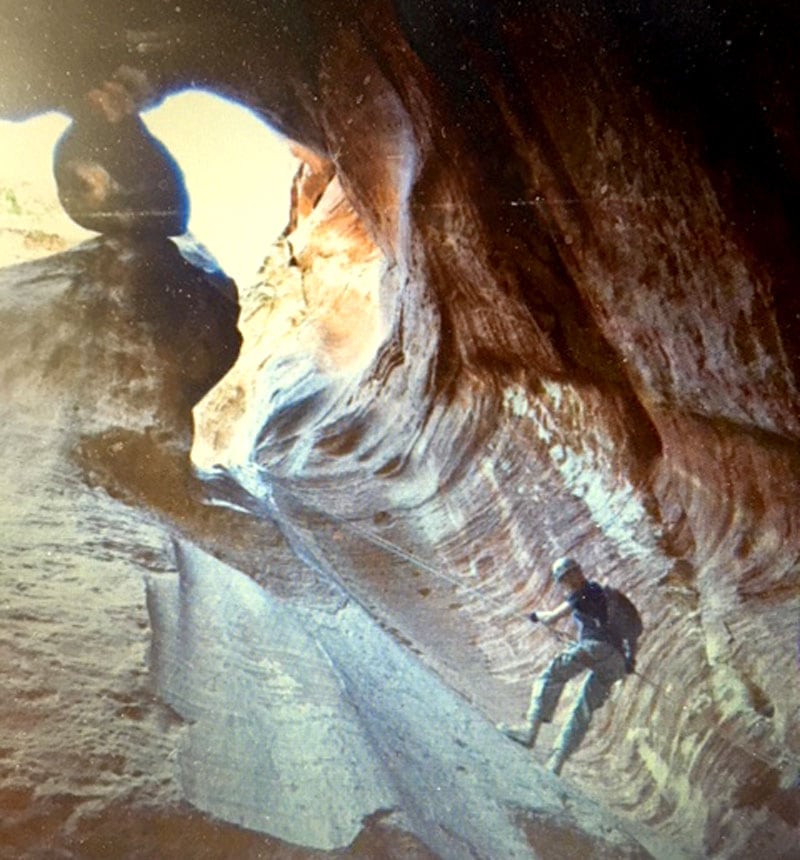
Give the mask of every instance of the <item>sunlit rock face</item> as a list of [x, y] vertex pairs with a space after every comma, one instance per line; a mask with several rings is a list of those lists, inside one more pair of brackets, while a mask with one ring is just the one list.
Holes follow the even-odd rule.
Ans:
[[[158, 92], [196, 80], [237, 95], [318, 156], [307, 161], [317, 184], [299, 191], [290, 233], [269, 254], [262, 287], [243, 299], [243, 348], [238, 364], [196, 409], [193, 459], [212, 496], [274, 516], [299, 556], [359, 600], [392, 634], [491, 721], [523, 712], [529, 683], [560, 645], [524, 619], [530, 607], [553, 600], [546, 573], [551, 558], [568, 552], [637, 601], [647, 625], [638, 668], [600, 713], [563, 777], [651, 836], [690, 856], [792, 856], [797, 846], [800, 715], [796, 657], [799, 578], [797, 324], [798, 79], [789, 34], [796, 31], [795, 13], [768, 4], [747, 15], [724, 4], [660, 6], [649, 12], [612, 2], [578, 10], [554, 4], [532, 11], [512, 3], [469, 3], [443, 13], [423, 2], [276, 5], [220, 23], [201, 3], [181, 4], [182, 18], [141, 5], [126, 33]], [[190, 50], [224, 31], [244, 52]], [[20, 96], [5, 88], [0, 103], [16, 111]], [[67, 106], [78, 96], [67, 83], [57, 97]], [[514, 750], [533, 769], [537, 754]], [[167, 37], [182, 23], [181, 46]]]
[[[630, 824], [531, 765], [475, 708], [449, 688], [361, 606], [341, 592], [326, 603], [279, 599], [241, 573], [182, 541], [175, 550], [178, 577], [150, 576], [147, 599], [154, 625], [152, 664], [158, 692], [188, 723], [177, 747], [184, 790], [192, 805], [228, 820], [306, 847], [296, 857], [320, 856], [311, 850], [343, 848], [348, 856], [415, 858], [529, 857], [539, 841], [543, 857], [558, 857], [570, 839], [602, 858], [638, 858], [648, 856], [640, 841], [654, 847], [647, 834], [630, 835]], [[372, 852], [363, 850], [370, 839], [370, 819], [382, 821], [386, 836], [372, 835]]]
[[[246, 359], [196, 410], [195, 464], [211, 473], [222, 468], [270, 506], [302, 553], [325, 564], [490, 719], [512, 718], [526, 706], [527, 685], [558, 645], [526, 624], [525, 608], [550, 599], [546, 570], [553, 556], [568, 552], [629, 593], [642, 609], [646, 626], [639, 671], [597, 717], [589, 737], [566, 771], [588, 791], [692, 853], [727, 856], [756, 851], [789, 856], [796, 842], [797, 802], [789, 787], [797, 772], [798, 703], [795, 691], [798, 578], [798, 404], [792, 287], [797, 258], [772, 238], [795, 230], [787, 186], [773, 181], [787, 165], [770, 116], [757, 115], [758, 82], [708, 116], [698, 112], [724, 83], [713, 80], [697, 94], [668, 67], [636, 65], [637, 23], [610, 15], [507, 14], [476, 7], [462, 20], [437, 16], [413, 4], [373, 5], [328, 40], [320, 60], [318, 121], [347, 196], [385, 258], [380, 297], [384, 335], [362, 315], [347, 317], [368, 338], [381, 338], [372, 363], [344, 379], [331, 368], [334, 353], [307, 349], [283, 366], [247, 349], [258, 337], [245, 332]], [[733, 121], [747, 123], [747, 143], [717, 141]], [[745, 58], [732, 58], [722, 74], [741, 86]], [[330, 218], [327, 247], [343, 242], [350, 231]], [[234, 412], [244, 390], [257, 405]]]

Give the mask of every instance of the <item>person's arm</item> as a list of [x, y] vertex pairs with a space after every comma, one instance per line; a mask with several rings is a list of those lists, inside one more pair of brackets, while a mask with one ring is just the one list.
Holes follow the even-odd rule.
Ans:
[[534, 612], [529, 615], [529, 619], [533, 622], [540, 622], [545, 624], [549, 624], [559, 620], [571, 613], [573, 608], [569, 601], [565, 601], [554, 609], [547, 611], [540, 611]]

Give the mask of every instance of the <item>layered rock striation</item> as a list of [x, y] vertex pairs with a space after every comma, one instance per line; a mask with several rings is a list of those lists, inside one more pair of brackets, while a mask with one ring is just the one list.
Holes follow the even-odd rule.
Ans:
[[[190, 407], [233, 363], [240, 342], [235, 327], [237, 307], [231, 281], [196, 270], [166, 239], [127, 244], [121, 237], [94, 239], [68, 252], [0, 270], [0, 324], [5, 342], [0, 371], [3, 483], [0, 492], [0, 530], [3, 546], [0, 586], [0, 673], [4, 694], [0, 717], [4, 740], [0, 754], [0, 854], [3, 858], [131, 856], [132, 851], [173, 854], [171, 829], [196, 817], [184, 810], [172, 759], [180, 722], [153, 694], [147, 667], [149, 641], [143, 573], [164, 574], [174, 569], [163, 528], [148, 511], [121, 503], [121, 499], [187, 505]], [[215, 825], [199, 822], [213, 844]]]
[[[526, 609], [550, 601], [549, 560], [567, 552], [635, 598], [647, 625], [638, 669], [600, 713], [564, 777], [654, 839], [696, 856], [792, 856], [798, 840], [797, 743], [798, 508], [797, 271], [797, 71], [789, 41], [796, 14], [773, 2], [753, 12], [734, 3], [629, 5], [466, 3], [445, 12], [414, 1], [273, 5], [219, 17], [199, 2], [159, 11], [143, 2], [122, 13], [121, 44], [103, 51], [103, 77], [133, 58], [158, 94], [196, 81], [260, 109], [277, 127], [312, 153], [289, 232], [269, 254], [262, 287], [242, 297], [243, 348], [237, 364], [195, 410], [193, 461], [213, 497], [278, 521], [297, 554], [359, 604], [492, 722], [524, 710], [529, 682], [559, 646], [525, 621]], [[3, 110], [40, 109], [47, 98], [36, 85], [26, 98], [6, 83], [0, 95]], [[67, 3], [62, 14], [100, 34], [111, 24]], [[49, 100], [69, 109], [81, 96], [76, 83], [65, 82]], [[214, 33], [238, 51], [200, 51]], [[88, 68], [90, 37], [67, 61]], [[6, 30], [9, 50], [19, 52], [17, 23]], [[303, 581], [280, 585], [300, 600]], [[36, 44], [59, 39], [45, 24]]]

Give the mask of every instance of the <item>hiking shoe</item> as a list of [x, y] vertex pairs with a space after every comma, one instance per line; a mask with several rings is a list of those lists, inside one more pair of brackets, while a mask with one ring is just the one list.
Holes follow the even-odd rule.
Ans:
[[535, 739], [534, 728], [529, 724], [523, 724], [512, 726], [503, 723], [497, 724], [497, 729], [511, 739], [520, 744], [527, 747], [531, 747]]
[[550, 772], [557, 776], [559, 776], [564, 765], [565, 759], [557, 749], [551, 755], [547, 762], [546, 767]]

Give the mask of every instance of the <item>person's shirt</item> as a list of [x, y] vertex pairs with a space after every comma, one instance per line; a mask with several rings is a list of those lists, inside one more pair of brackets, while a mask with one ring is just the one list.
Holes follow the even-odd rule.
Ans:
[[609, 641], [609, 635], [607, 627], [608, 619], [607, 601], [603, 587], [599, 583], [588, 580], [584, 586], [571, 594], [567, 599], [572, 611], [573, 617], [579, 629], [579, 640]]

